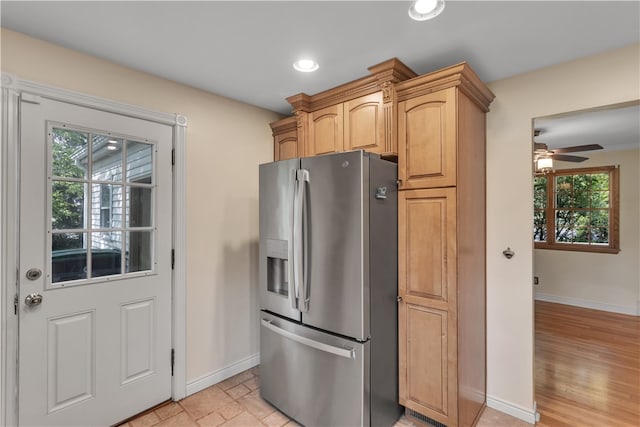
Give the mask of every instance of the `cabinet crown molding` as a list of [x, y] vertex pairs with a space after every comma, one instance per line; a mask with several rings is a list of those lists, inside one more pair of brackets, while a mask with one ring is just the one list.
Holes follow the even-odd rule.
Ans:
[[389, 82], [394, 84], [417, 76], [417, 74], [397, 58], [393, 58], [367, 68], [371, 74], [361, 78], [313, 95], [302, 93], [285, 98], [292, 106], [293, 112], [300, 111], [310, 112], [376, 92], [380, 91], [385, 83]]
[[275, 136], [282, 133], [289, 131], [296, 130], [297, 128], [297, 121], [295, 116], [290, 116], [292, 117], [288, 117], [269, 123], [272, 130], [272, 135]]
[[394, 83], [414, 78], [419, 75], [403, 63], [397, 58], [392, 58], [388, 60], [372, 66], [367, 69], [371, 72], [371, 74], [378, 76], [378, 81], [389, 81]]
[[489, 112], [489, 106], [495, 96], [488, 87], [484, 84], [473, 70], [467, 62], [457, 64], [401, 82], [396, 85], [398, 101], [404, 100], [425, 94], [456, 86], [463, 92], [476, 104], [485, 112]]

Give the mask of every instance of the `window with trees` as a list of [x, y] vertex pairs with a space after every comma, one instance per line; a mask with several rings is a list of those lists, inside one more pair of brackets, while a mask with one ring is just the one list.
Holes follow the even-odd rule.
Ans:
[[560, 170], [545, 174], [539, 174], [534, 177], [534, 213], [533, 236], [536, 248], [596, 252], [619, 253], [619, 168], [614, 166], [601, 167]]

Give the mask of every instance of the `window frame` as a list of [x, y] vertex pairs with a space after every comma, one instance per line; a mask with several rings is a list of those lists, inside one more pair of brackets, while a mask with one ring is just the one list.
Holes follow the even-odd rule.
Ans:
[[[544, 249], [587, 252], [616, 254], [620, 252], [619, 235], [619, 220], [620, 204], [619, 193], [619, 166], [597, 166], [581, 168], [556, 170], [546, 173], [537, 173], [533, 176], [547, 176], [545, 218], [547, 242], [534, 241], [534, 249]], [[557, 177], [561, 176], [602, 173], [605, 172], [609, 174], [609, 241], [608, 245], [597, 245], [589, 243], [559, 243], [555, 241], [556, 219], [555, 183]], [[532, 211], [535, 212], [535, 205]]]

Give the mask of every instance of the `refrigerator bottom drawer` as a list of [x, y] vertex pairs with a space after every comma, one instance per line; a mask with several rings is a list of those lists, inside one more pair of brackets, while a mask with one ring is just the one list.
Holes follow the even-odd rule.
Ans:
[[311, 329], [265, 313], [261, 313], [261, 341], [260, 390], [261, 396], [291, 418], [308, 427], [319, 426], [366, 426], [370, 425], [369, 414], [369, 400], [368, 396], [369, 384], [368, 371], [369, 343], [361, 343], [337, 337]]

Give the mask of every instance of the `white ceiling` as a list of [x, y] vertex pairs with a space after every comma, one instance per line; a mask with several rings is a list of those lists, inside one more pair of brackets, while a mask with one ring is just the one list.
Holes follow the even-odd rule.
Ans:
[[[226, 1], [106, 1], [37, 2], [1, 0], [1, 26], [146, 72], [285, 114], [291, 112], [286, 97], [302, 92], [312, 94], [366, 75], [370, 66], [396, 56], [419, 74], [464, 61], [469, 62], [483, 80], [489, 82], [588, 55], [640, 42], [640, 1], [447, 1], [444, 13], [432, 21], [414, 22], [407, 16], [410, 1]], [[303, 54], [318, 59], [320, 70], [307, 74], [294, 71], [291, 64]]]
[[[419, 74], [463, 61], [468, 61], [484, 81], [489, 82], [595, 53], [640, 42], [640, 1], [447, 1], [444, 13], [433, 21], [417, 22], [410, 20], [407, 14], [410, 1], [72, 1], [4, 1], [0, 2], [2, 26], [146, 72], [285, 114], [291, 112], [285, 97], [302, 92], [312, 94], [367, 75], [367, 67], [396, 56]], [[546, 143], [550, 149], [575, 145], [600, 144], [609, 149], [640, 148], [640, 106], [610, 109], [536, 119], [535, 127], [543, 132], [535, 141]], [[303, 55], [315, 58], [320, 64], [320, 70], [311, 74], [293, 71], [292, 62]]]
[[[534, 121], [534, 128], [540, 131], [540, 135], [535, 138], [535, 142], [545, 143], [550, 150], [566, 147], [593, 144], [599, 144], [604, 147], [605, 151], [632, 149], [640, 149], [640, 105], [622, 105], [577, 112], [569, 114], [537, 118]], [[580, 156], [588, 156], [589, 152], [575, 153]]]

